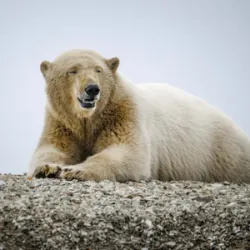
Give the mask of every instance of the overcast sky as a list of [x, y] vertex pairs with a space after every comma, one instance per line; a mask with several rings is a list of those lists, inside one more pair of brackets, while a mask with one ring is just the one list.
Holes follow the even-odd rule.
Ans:
[[118, 56], [121, 60], [120, 71], [130, 79], [136, 82], [167, 82], [201, 97], [224, 111], [235, 120], [246, 133], [250, 134], [250, 0], [244, 0], [135, 0], [105, 0], [87, 1], [81, 0], [59, 1], [9, 0], [0, 2], [0, 42], [1, 96], [0, 100], [1, 122], [0, 136], [1, 140], [1, 156], [0, 173], [22, 173], [27, 171], [30, 158], [37, 144], [43, 124], [45, 99], [44, 88], [44, 81], [39, 68], [40, 62], [44, 60], [52, 60], [63, 51], [76, 48], [93, 49], [108, 57]]

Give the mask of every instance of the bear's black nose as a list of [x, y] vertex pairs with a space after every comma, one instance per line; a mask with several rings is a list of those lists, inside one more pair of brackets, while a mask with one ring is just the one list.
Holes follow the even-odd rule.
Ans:
[[96, 84], [91, 84], [87, 86], [85, 90], [85, 91], [90, 97], [94, 97], [98, 95], [100, 91], [100, 89], [98, 85]]

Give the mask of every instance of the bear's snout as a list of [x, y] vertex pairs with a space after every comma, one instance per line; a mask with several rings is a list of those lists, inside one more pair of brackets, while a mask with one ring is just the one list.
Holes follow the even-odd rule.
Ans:
[[96, 84], [92, 84], [88, 85], [85, 89], [86, 94], [90, 97], [92, 97], [92, 98], [97, 96], [99, 94], [100, 90], [99, 86]]
[[99, 99], [98, 96], [99, 98], [100, 89], [98, 84], [96, 83], [92, 83], [88, 85], [87, 86], [77, 99], [78, 99], [79, 102], [81, 107], [86, 109], [87, 108], [94, 108], [97, 100]]

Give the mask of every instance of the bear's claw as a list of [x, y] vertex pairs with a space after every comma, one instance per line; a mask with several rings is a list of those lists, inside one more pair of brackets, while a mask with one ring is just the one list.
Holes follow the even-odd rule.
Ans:
[[40, 166], [35, 170], [34, 177], [39, 178], [55, 178], [59, 177], [59, 176], [61, 172], [61, 168], [58, 166], [42, 165], [44, 166]]

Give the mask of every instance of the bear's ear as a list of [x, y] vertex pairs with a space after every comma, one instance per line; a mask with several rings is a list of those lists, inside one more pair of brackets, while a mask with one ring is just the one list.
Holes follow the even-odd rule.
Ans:
[[40, 65], [40, 69], [44, 77], [46, 77], [48, 73], [51, 68], [52, 64], [48, 61], [43, 61]]
[[115, 73], [118, 67], [120, 62], [119, 59], [120, 58], [115, 57], [113, 58], [112, 58], [108, 60], [107, 59], [107, 63], [110, 69], [113, 73]]

